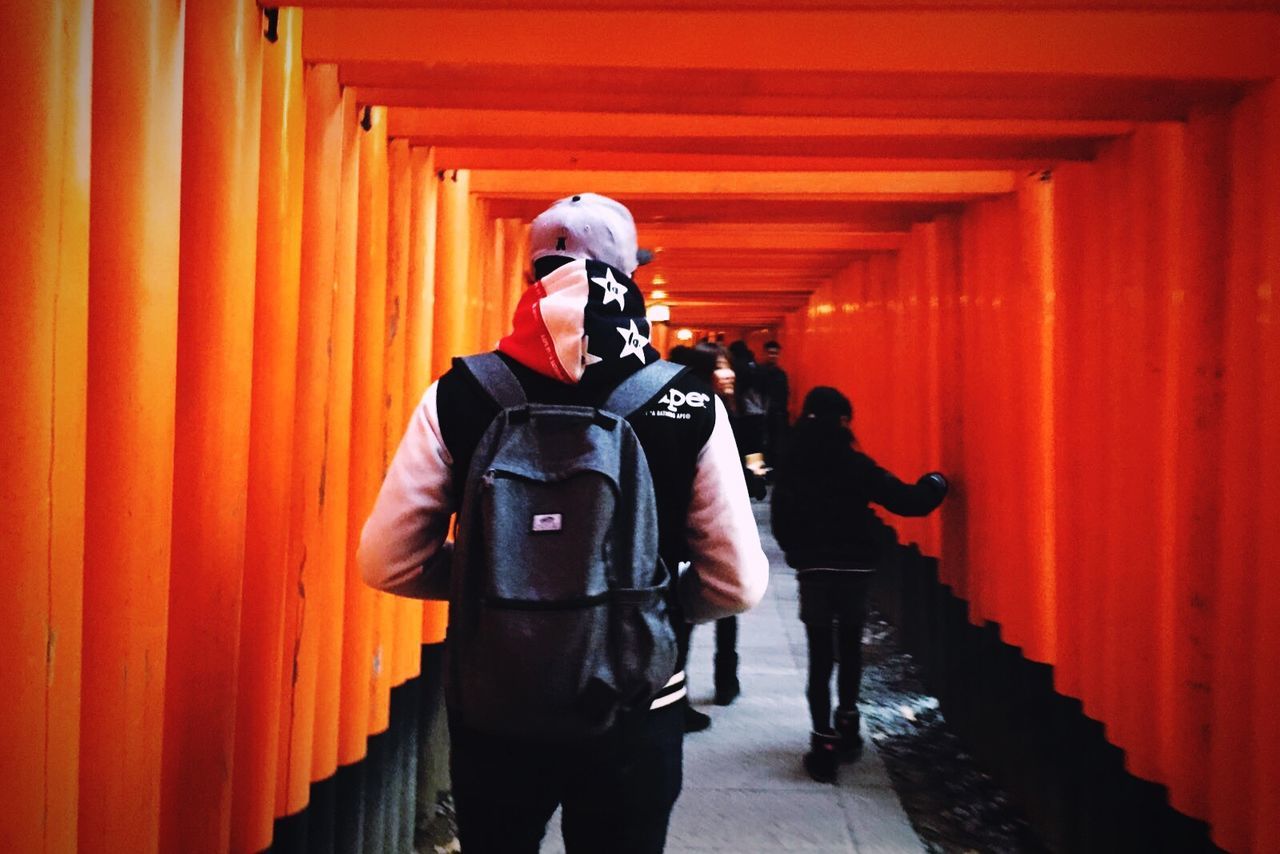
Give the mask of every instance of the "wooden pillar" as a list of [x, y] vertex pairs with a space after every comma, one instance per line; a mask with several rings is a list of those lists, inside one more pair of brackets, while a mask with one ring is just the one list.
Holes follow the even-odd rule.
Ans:
[[8, 104], [26, 117], [0, 128], [0, 257], [7, 281], [0, 289], [0, 364], [4, 365], [5, 400], [0, 415], [0, 541], [6, 545], [6, 594], [0, 607], [0, 715], [7, 733], [0, 741], [0, 849], [36, 852], [71, 851], [76, 846], [84, 506], [90, 100], [91, 2], [7, 3], [0, 12], [0, 47], [10, 82]]
[[182, 195], [172, 566], [179, 570], [171, 574], [161, 804], [161, 850], [224, 851], [229, 846], [236, 682], [247, 495], [261, 96], [261, 13], [250, 0], [199, 0], [188, 3], [185, 48]]
[[339, 760], [342, 679], [347, 585], [346, 561], [353, 389], [357, 251], [359, 110], [353, 89], [345, 88], [341, 94], [341, 164], [333, 176], [339, 187], [337, 217], [334, 286], [329, 340], [330, 368], [325, 416], [326, 422], [322, 509], [323, 576], [318, 604], [320, 616], [314, 726], [312, 781], [326, 780], [335, 773]]
[[84, 613], [84, 670], [82, 680], [79, 849], [83, 851], [156, 851], [159, 841], [161, 760], [173, 488], [174, 416], [178, 319], [180, 166], [182, 151], [183, 11], [181, 2], [159, 1], [99, 10], [94, 27], [93, 152], [90, 233], [90, 305], [84, 585], [89, 601], [116, 604]]
[[[386, 344], [386, 297], [388, 285], [389, 170], [385, 108], [372, 108], [369, 112], [369, 127], [360, 139], [358, 261], [355, 376], [353, 392], [351, 534], [356, 538], [371, 509], [385, 472], [387, 407], [385, 398]], [[365, 734], [376, 734], [388, 728], [392, 654], [394, 647], [394, 597], [375, 591], [370, 618], [369, 678], [363, 685], [367, 696]]]
[[382, 482], [385, 408], [383, 396], [386, 272], [386, 160], [385, 109], [375, 107], [369, 111], [369, 127], [357, 134], [357, 250], [350, 470], [348, 518], [346, 632], [343, 654], [343, 686], [340, 713], [340, 763], [351, 764], [365, 756], [371, 711], [374, 647], [381, 596], [363, 583], [355, 557], [361, 531]]
[[300, 302], [297, 344], [291, 501], [288, 535], [288, 574], [285, 587], [282, 674], [280, 765], [277, 779], [276, 808], [279, 815], [295, 814], [307, 804], [311, 779], [319, 647], [325, 615], [321, 605], [326, 563], [324, 532], [326, 413], [330, 376], [330, 357], [341, 142], [341, 98], [335, 65], [313, 65], [304, 70], [305, 130], [300, 277]]
[[288, 550], [288, 524], [291, 492], [298, 327], [305, 111], [301, 51], [301, 11], [281, 10], [278, 42], [264, 44], [257, 266], [254, 329], [254, 372], [249, 460], [250, 464], [240, 645], [232, 815], [231, 851], [261, 851], [271, 845], [278, 763], [282, 632]]
[[469, 195], [469, 172], [465, 170], [450, 170], [439, 175], [438, 232], [435, 316], [433, 340], [433, 366], [441, 372], [449, 365], [452, 357], [470, 352], [470, 340], [467, 334], [467, 295], [471, 284], [469, 280], [471, 253], [470, 239], [471, 223]]
[[429, 384], [445, 368], [432, 365], [432, 343], [434, 323], [437, 223], [437, 201], [433, 148], [416, 147], [411, 150], [411, 208], [408, 292], [404, 315], [406, 342], [405, 403], [410, 413], [417, 404]]
[[[408, 140], [398, 139], [388, 143], [388, 235], [387, 258], [388, 273], [385, 316], [386, 330], [384, 345], [384, 389], [387, 412], [385, 430], [384, 462], [389, 465], [403, 436], [408, 415], [416, 402], [406, 399], [407, 372], [406, 368], [407, 308], [410, 296], [409, 279], [413, 244], [411, 230], [413, 190], [413, 172]], [[397, 596], [394, 600], [394, 651], [391, 664], [391, 685], [403, 684], [418, 668], [422, 615], [421, 602]]]

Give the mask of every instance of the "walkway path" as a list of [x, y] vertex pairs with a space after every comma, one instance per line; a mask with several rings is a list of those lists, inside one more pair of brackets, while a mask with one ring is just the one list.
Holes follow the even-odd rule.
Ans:
[[[694, 631], [690, 668], [693, 701], [715, 719], [711, 729], [685, 738], [684, 789], [673, 816], [666, 850], [672, 854], [711, 852], [754, 854], [768, 852], [827, 852], [843, 854], [900, 854], [925, 850], [908, 821], [870, 738], [858, 764], [842, 766], [839, 785], [816, 784], [805, 775], [799, 759], [807, 747], [809, 726], [804, 694], [806, 653], [802, 627], [797, 618], [797, 584], [768, 532], [767, 505], [756, 503], [757, 518], [772, 568], [769, 592], [761, 605], [740, 619], [741, 696], [729, 707], [710, 706], [713, 630], [709, 625]], [[563, 852], [558, 826], [552, 826], [543, 847], [544, 854]]]

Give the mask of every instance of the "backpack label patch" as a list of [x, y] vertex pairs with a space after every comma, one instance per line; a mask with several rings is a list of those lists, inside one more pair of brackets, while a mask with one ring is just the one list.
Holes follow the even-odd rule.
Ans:
[[531, 532], [537, 533], [552, 532], [557, 532], [562, 530], [562, 514], [556, 513], [550, 514], [536, 514], [532, 516]]

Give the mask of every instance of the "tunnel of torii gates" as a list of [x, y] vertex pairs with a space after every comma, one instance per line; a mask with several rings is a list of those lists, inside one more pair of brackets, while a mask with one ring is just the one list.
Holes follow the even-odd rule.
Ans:
[[955, 494], [934, 518], [900, 523], [903, 539], [938, 557], [942, 582], [1029, 659], [1052, 665], [1054, 689], [1083, 703], [1135, 775], [1165, 785], [1174, 808], [1209, 822], [1215, 843], [1239, 852], [1280, 850], [1280, 566], [1280, 376], [1275, 298], [1280, 246], [1280, 12], [1270, 0], [972, 0], [958, 12], [931, 0], [729, 0], [310, 1], [275, 11], [241, 0], [7, 1], [0, 22], [8, 107], [0, 144], [0, 365], [0, 539], [6, 553], [0, 609], [0, 849], [7, 851], [253, 851], [270, 845], [273, 819], [305, 809], [310, 785], [363, 758], [368, 738], [387, 727], [389, 690], [418, 674], [421, 646], [442, 640], [445, 608], [376, 594], [359, 582], [352, 546], [410, 411], [452, 355], [491, 347], [526, 282], [527, 222], [553, 198], [585, 190], [611, 194], [630, 206], [656, 259], [636, 276], [650, 303], [670, 309], [650, 334], [664, 348], [682, 331], [781, 343], [794, 392], [833, 383], [855, 399], [861, 445], [904, 477], [935, 467], [954, 477]]

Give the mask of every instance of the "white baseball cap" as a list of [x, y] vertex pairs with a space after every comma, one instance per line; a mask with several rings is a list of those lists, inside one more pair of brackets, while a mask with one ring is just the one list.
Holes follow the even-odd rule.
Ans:
[[533, 220], [531, 227], [531, 260], [549, 256], [590, 259], [612, 266], [631, 276], [640, 262], [635, 223], [630, 211], [616, 200], [595, 193], [582, 193], [558, 200]]

